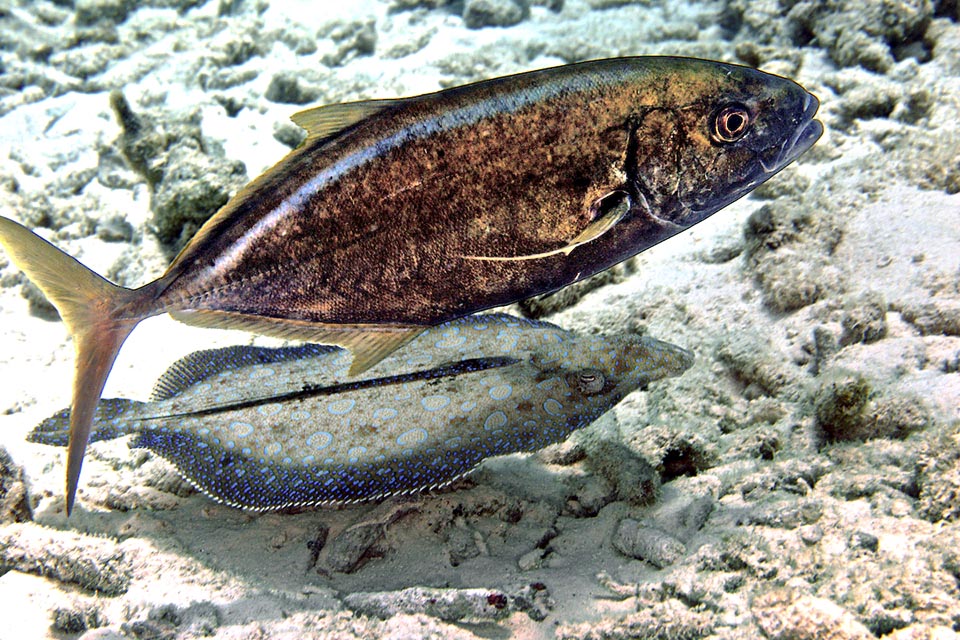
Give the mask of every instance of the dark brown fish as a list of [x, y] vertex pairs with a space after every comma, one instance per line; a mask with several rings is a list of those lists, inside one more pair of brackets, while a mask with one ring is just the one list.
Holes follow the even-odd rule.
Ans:
[[112, 285], [13, 221], [0, 219], [0, 242], [57, 307], [75, 339], [77, 362], [67, 469], [67, 508], [72, 505], [93, 413], [113, 361], [127, 335], [142, 319], [165, 312], [194, 325], [232, 328], [347, 347], [355, 354], [351, 372], [361, 372], [427, 327], [480, 310], [561, 288], [617, 263], [693, 225], [756, 187], [808, 149], [823, 132], [815, 119], [818, 100], [794, 82], [740, 66], [696, 59], [641, 57], [595, 61], [505, 77], [416, 97], [320, 107], [293, 116], [309, 132], [308, 141], [241, 191], [199, 231], [161, 278], [134, 291]]

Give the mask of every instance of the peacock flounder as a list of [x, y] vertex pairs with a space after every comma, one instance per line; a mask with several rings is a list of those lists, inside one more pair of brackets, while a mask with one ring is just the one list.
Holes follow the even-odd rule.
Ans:
[[[638, 336], [581, 336], [547, 323], [497, 314], [455, 320], [428, 330], [358, 378], [346, 378], [351, 358], [344, 350], [315, 345], [281, 348], [236, 347], [195, 353], [176, 363], [159, 379], [150, 402], [115, 399], [100, 400], [92, 432], [93, 441], [135, 434], [131, 447], [147, 447], [172, 462], [187, 479], [212, 498], [237, 507], [255, 510], [362, 501], [442, 486], [470, 471], [486, 457], [533, 450], [565, 439], [572, 431], [590, 424], [632, 391], [655, 380], [682, 373], [692, 362], [692, 353], [668, 343]], [[37, 426], [28, 439], [61, 446], [67, 443], [70, 410], [64, 410]]]
[[763, 183], [809, 148], [824, 130], [815, 117], [819, 101], [793, 81], [737, 65], [697, 59], [651, 56], [592, 61], [504, 77], [415, 97], [319, 107], [293, 116], [309, 132], [305, 143], [238, 193], [204, 225], [160, 278], [135, 290], [114, 286], [14, 221], [0, 217], [0, 244], [56, 306], [74, 338], [77, 354], [67, 466], [67, 510], [71, 509], [94, 410], [116, 356], [128, 334], [142, 319], [165, 312], [195, 325], [235, 328], [348, 348], [353, 354], [351, 373], [359, 373], [428, 327], [475, 312], [552, 291], [607, 268], [699, 222]]

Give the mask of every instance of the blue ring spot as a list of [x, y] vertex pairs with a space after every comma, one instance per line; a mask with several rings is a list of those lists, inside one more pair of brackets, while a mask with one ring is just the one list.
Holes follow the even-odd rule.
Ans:
[[327, 406], [328, 412], [334, 415], [344, 415], [350, 412], [354, 408], [356, 401], [348, 398], [346, 399], [341, 399], [333, 401]]
[[387, 407], [382, 407], [374, 411], [373, 417], [378, 420], [387, 421], [395, 418], [398, 414], [397, 410], [393, 408]]
[[262, 405], [257, 408], [257, 412], [261, 415], [266, 416], [270, 416], [275, 415], [281, 411], [282, 407], [278, 404], [271, 404], [269, 405]]
[[251, 435], [254, 431], [254, 426], [246, 422], [236, 421], [230, 423], [229, 428], [233, 433], [233, 435], [239, 438], [243, 438]]
[[562, 415], [563, 407], [561, 403], [554, 399], [550, 398], [543, 403], [543, 408], [546, 413], [552, 416], [558, 416]]
[[508, 384], [501, 384], [503, 385], [498, 385], [491, 388], [488, 393], [493, 400], [500, 401], [509, 398], [512, 393], [512, 387]]
[[265, 456], [272, 457], [281, 453], [282, 449], [282, 445], [277, 442], [271, 442], [264, 447], [263, 451]]
[[430, 395], [421, 399], [421, 403], [424, 409], [428, 411], [435, 411], [440, 410], [449, 405], [450, 401], [449, 397], [441, 395]]
[[507, 424], [507, 415], [502, 411], [495, 411], [488, 415], [484, 422], [484, 429], [489, 430], [501, 428]]
[[410, 446], [418, 444], [426, 440], [429, 435], [426, 429], [420, 428], [415, 428], [407, 431], [398, 436], [396, 441], [398, 445], [405, 446]]
[[306, 444], [310, 447], [318, 451], [325, 449], [333, 442], [334, 437], [331, 433], [323, 431], [319, 431], [310, 435], [306, 440]]

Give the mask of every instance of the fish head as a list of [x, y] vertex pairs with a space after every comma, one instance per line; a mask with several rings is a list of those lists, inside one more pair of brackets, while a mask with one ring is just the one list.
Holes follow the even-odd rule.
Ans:
[[770, 178], [811, 147], [823, 133], [823, 125], [814, 118], [819, 106], [818, 99], [792, 80], [738, 65], [678, 58], [658, 72], [663, 77], [653, 84], [660, 87], [654, 101], [637, 107], [632, 125], [631, 157], [627, 159], [629, 188], [637, 202], [636, 207], [663, 225], [677, 229], [693, 225], [746, 194]]
[[568, 334], [559, 348], [533, 356], [533, 361], [541, 370], [542, 377], [560, 378], [564, 387], [564, 395], [561, 404], [579, 413], [593, 413], [594, 418], [609, 409], [631, 392], [656, 380], [679, 375], [692, 365], [694, 357], [692, 352], [672, 344], [647, 337], [629, 335], [615, 336], [588, 336]]

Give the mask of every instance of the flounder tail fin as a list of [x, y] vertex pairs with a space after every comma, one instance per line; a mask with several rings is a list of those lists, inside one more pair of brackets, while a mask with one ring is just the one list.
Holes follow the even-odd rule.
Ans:
[[[144, 403], [126, 399], [102, 399], [98, 404], [89, 439], [90, 442], [105, 441], [123, 436], [136, 430], [136, 418], [132, 416]], [[65, 447], [69, 443], [71, 410], [67, 408], [60, 411], [45, 420], [33, 429], [27, 437], [27, 441], [37, 443]]]
[[142, 317], [127, 317], [122, 310], [138, 297], [135, 291], [112, 284], [25, 227], [4, 217], [0, 217], [0, 243], [17, 266], [38, 286], [57, 309], [74, 340], [76, 355], [75, 379], [70, 419], [66, 487], [66, 507], [68, 515], [72, 511], [85, 449], [90, 434], [93, 417], [107, 377], [123, 342]]

